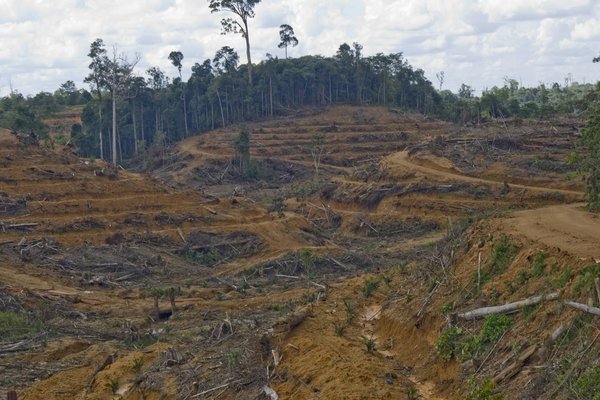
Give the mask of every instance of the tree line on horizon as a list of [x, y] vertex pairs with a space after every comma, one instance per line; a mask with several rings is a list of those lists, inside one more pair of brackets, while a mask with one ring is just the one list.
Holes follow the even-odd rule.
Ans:
[[401, 53], [363, 55], [363, 46], [358, 43], [340, 45], [335, 55], [328, 57], [308, 55], [289, 59], [287, 49], [299, 43], [290, 24], [281, 24], [279, 48], [285, 48], [286, 58], [280, 59], [267, 54], [266, 60], [252, 64], [248, 21], [255, 16], [254, 9], [261, 0], [208, 0], [211, 12], [226, 12], [228, 16], [221, 19], [222, 34], [239, 34], [245, 39], [247, 63], [241, 65], [239, 56], [232, 47], [225, 46], [218, 50], [213, 58], [191, 65], [191, 77], [185, 82], [182, 76], [182, 68], [189, 68], [181, 51], [173, 51], [167, 56], [178, 74], [173, 78], [156, 66], [147, 69], [143, 77], [133, 74], [140, 55], [130, 57], [117, 49], [107, 50], [103, 40], [99, 38], [90, 44], [90, 73], [85, 79], [91, 90], [77, 89], [72, 81], [67, 81], [54, 93], [41, 92], [29, 98], [15, 92], [0, 99], [0, 126], [44, 135], [46, 128], [41, 121], [44, 117], [64, 107], [78, 105], [83, 107], [82, 124], [73, 126], [71, 136], [81, 155], [105, 159], [117, 164], [143, 153], [151, 146], [175, 142], [188, 136], [236, 123], [277, 117], [305, 107], [324, 107], [342, 104], [375, 105], [404, 109], [463, 124], [476, 123], [496, 118], [542, 118], [561, 113], [580, 113], [586, 109], [586, 100], [594, 86], [574, 83], [566, 79], [564, 86], [554, 82], [549, 88], [542, 84], [533, 88], [521, 87], [516, 80], [507, 78], [503, 86], [484, 90], [481, 96], [475, 96], [473, 88], [465, 84], [455, 93], [443, 89], [444, 72], [438, 73], [439, 89], [435, 88], [422, 69], [412, 67]]

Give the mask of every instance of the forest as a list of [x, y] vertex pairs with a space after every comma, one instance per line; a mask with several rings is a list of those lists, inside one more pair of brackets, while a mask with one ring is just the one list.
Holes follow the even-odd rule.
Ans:
[[[178, 76], [172, 78], [158, 67], [149, 68], [144, 76], [133, 76], [130, 70], [115, 104], [119, 162], [126, 161], [153, 144], [173, 143], [191, 134], [196, 134], [232, 124], [286, 115], [303, 108], [345, 104], [364, 105], [381, 105], [414, 112], [462, 124], [480, 123], [491, 118], [543, 118], [558, 114], [584, 112], [594, 85], [573, 82], [555, 83], [548, 87], [544, 84], [532, 88], [522, 87], [516, 80], [507, 78], [504, 86], [485, 89], [479, 97], [469, 85], [463, 84], [457, 93], [436, 89], [422, 69], [412, 67], [401, 53], [385, 54], [363, 57], [361, 45], [343, 43], [333, 57], [316, 56], [282, 59], [270, 57], [253, 67], [254, 81], [252, 86], [246, 79], [248, 65], [240, 65], [237, 53], [227, 46], [219, 50], [213, 59], [191, 65], [192, 75], [186, 82]], [[101, 39], [92, 44], [92, 70], [88, 79], [94, 89], [77, 88], [72, 81], [65, 82], [53, 93], [43, 92], [26, 97], [16, 91], [0, 99], [0, 127], [23, 131], [32, 131], [44, 138], [47, 130], [41, 120], [70, 106], [83, 105], [82, 123], [72, 127], [72, 139], [82, 155], [111, 160], [110, 136], [112, 119], [112, 97], [109, 88], [94, 87], [94, 51], [107, 52]]]
[[[254, 8], [261, 0], [229, 1], [209, 0], [211, 13], [229, 12], [227, 17], [221, 19], [222, 33], [240, 34], [246, 42], [246, 63], [241, 63], [237, 51], [225, 45], [211, 59], [187, 64], [183, 53], [174, 50], [166, 56], [174, 67], [170, 72], [154, 66], [141, 73], [135, 68], [141, 56], [130, 57], [115, 46], [108, 49], [101, 37], [90, 44], [89, 59], [89, 74], [84, 80], [88, 88], [79, 88], [70, 80], [64, 83], [53, 93], [43, 92], [27, 97], [15, 91], [0, 99], [0, 127], [23, 131], [31, 131], [44, 138], [48, 131], [43, 121], [70, 107], [78, 106], [81, 110], [81, 123], [72, 124], [71, 133], [57, 139], [64, 142], [70, 137], [82, 156], [100, 158], [123, 164], [154, 146], [163, 146], [189, 136], [232, 124], [268, 119], [291, 114], [305, 108], [320, 108], [336, 105], [376, 105], [404, 111], [413, 111], [427, 116], [463, 124], [478, 124], [491, 119], [520, 118], [542, 118], [565, 113], [583, 114], [594, 92], [594, 85], [574, 83], [569, 76], [562, 83], [540, 84], [536, 87], [524, 87], [515, 79], [505, 76], [503, 87], [484, 88], [478, 97], [471, 86], [464, 82], [456, 93], [444, 88], [444, 71], [436, 73], [436, 85], [426, 76], [424, 69], [412, 67], [402, 52], [365, 56], [361, 43], [342, 43], [333, 56], [308, 55], [296, 58], [288, 58], [288, 47], [295, 47], [299, 42], [292, 27], [286, 24], [280, 26], [280, 48], [285, 48], [285, 58], [281, 59], [268, 54], [265, 59], [256, 64], [252, 63], [248, 21], [254, 17]], [[191, 76], [186, 82], [181, 71], [191, 67]]]

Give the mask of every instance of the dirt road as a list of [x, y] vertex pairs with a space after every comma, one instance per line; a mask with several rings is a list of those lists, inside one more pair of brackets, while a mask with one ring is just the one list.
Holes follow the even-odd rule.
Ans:
[[547, 207], [539, 209], [516, 212], [505, 223], [507, 230], [520, 234], [551, 247], [555, 247], [580, 257], [593, 258], [596, 262], [600, 262], [600, 216], [587, 212], [582, 209], [583, 204], [572, 204]]
[[[419, 164], [410, 158], [408, 151], [407, 150], [395, 153], [387, 157], [386, 160], [390, 166], [402, 166], [428, 176], [436, 176], [451, 180], [480, 184], [503, 185], [503, 182], [473, 177], [451, 172], [447, 170], [433, 168], [422, 165]], [[583, 200], [584, 192], [568, 190], [516, 184], [511, 183], [510, 188], [523, 189], [535, 192], [549, 192], [560, 193], [565, 195], [580, 196]]]

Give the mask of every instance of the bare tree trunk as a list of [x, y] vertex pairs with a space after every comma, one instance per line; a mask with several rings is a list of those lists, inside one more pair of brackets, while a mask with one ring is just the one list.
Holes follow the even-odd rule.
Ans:
[[220, 95], [218, 89], [217, 92], [217, 97], [218, 97], [221, 114], [223, 127], [225, 127], [225, 120], [224, 116], [222, 103]]
[[100, 97], [99, 114], [99, 137], [100, 155], [100, 159], [103, 160], [104, 158], [103, 138], [102, 127], [102, 102]]
[[253, 68], [251, 59], [250, 42], [247, 20], [245, 18], [243, 21], [245, 29], [245, 35], [244, 35], [246, 42], [247, 61], [248, 67], [248, 77], [250, 86], [254, 85], [253, 84]]
[[185, 137], [189, 136], [188, 122], [187, 119], [187, 108], [184, 83], [182, 79], [181, 71], [179, 72], [181, 84], [181, 94], [183, 102], [184, 123], [185, 127]]
[[112, 150], [112, 161], [113, 165], [117, 165], [117, 134], [116, 129], [117, 125], [116, 102], [116, 92], [113, 87], [112, 94]]
[[273, 98], [272, 81], [272, 77], [270, 77], [269, 81], [270, 99], [270, 117], [273, 118]]
[[145, 137], [144, 118], [144, 107], [142, 102], [141, 107], [140, 113], [141, 123], [141, 139], [143, 144], [145, 145], [146, 142]]
[[175, 300], [176, 296], [176, 292], [175, 288], [171, 287], [168, 294], [171, 306], [172, 314], [174, 315], [176, 312], [176, 305]]
[[545, 295], [534, 296], [524, 300], [499, 306], [486, 307], [463, 313], [456, 314], [458, 317], [462, 319], [472, 320], [484, 317], [488, 315], [502, 313], [509, 313], [524, 307], [534, 305], [546, 300], [556, 300], [559, 296], [559, 292], [556, 292]]
[[134, 154], [137, 155], [138, 153], [138, 142], [136, 117], [135, 106], [135, 102], [133, 102], [132, 105], [132, 121], [133, 125], [134, 143]]

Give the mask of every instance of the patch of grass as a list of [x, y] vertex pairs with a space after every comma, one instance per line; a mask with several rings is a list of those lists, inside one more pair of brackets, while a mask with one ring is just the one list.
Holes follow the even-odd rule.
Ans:
[[486, 317], [483, 323], [481, 330], [478, 334], [471, 337], [466, 343], [464, 347], [464, 352], [474, 357], [475, 357], [482, 351], [485, 346], [494, 342], [500, 338], [508, 329], [512, 324], [512, 319], [506, 315], [500, 314], [494, 314]]
[[438, 351], [440, 358], [447, 362], [454, 358], [460, 350], [461, 346], [461, 339], [463, 332], [462, 328], [457, 327], [453, 327], [445, 330], [441, 335], [438, 340], [436, 344], [436, 350]]
[[378, 288], [379, 284], [376, 280], [366, 280], [364, 284], [363, 290], [363, 294], [366, 298], [370, 297], [377, 288]]
[[417, 389], [413, 386], [412, 386], [407, 389], [407, 399], [410, 400], [416, 400], [419, 398], [419, 394]]
[[107, 383], [107, 385], [110, 389], [113, 395], [115, 395], [117, 392], [119, 388], [119, 379], [116, 377], [111, 377]]
[[600, 364], [590, 369], [579, 377], [575, 383], [575, 391], [577, 395], [577, 398], [584, 399], [596, 400], [600, 400]]
[[376, 352], [376, 343], [374, 339], [372, 338], [365, 338], [365, 345], [368, 353], [372, 354], [375, 350]]
[[346, 319], [348, 324], [351, 324], [354, 320], [358, 314], [354, 307], [353, 303], [348, 299], [344, 299], [343, 301], [345, 306], [346, 312]]
[[282, 315], [286, 314], [291, 311], [291, 308], [289, 304], [285, 303], [285, 304], [274, 303], [269, 306], [270, 310], [278, 312], [281, 316]]
[[333, 323], [335, 334], [340, 337], [344, 336], [345, 330], [347, 326], [346, 323], [345, 323], [341, 321], [334, 321]]
[[516, 291], [516, 289], [511, 281], [507, 280], [503, 282], [505, 283], [504, 284], [508, 293], [510, 294], [514, 294]]
[[541, 277], [544, 273], [547, 265], [546, 264], [546, 260], [547, 256], [545, 253], [541, 252], [534, 257], [532, 264], [532, 276], [535, 277]]
[[594, 265], [587, 267], [580, 271], [578, 275], [575, 278], [573, 284], [573, 291], [576, 295], [580, 295], [587, 292], [595, 290], [595, 284], [594, 279], [600, 277], [600, 266]]
[[17, 341], [29, 338], [40, 332], [43, 328], [43, 324], [40, 320], [30, 321], [26, 315], [19, 314], [9, 311], [0, 311], [0, 341], [5, 341], [10, 342]]
[[554, 287], [558, 289], [561, 289], [565, 287], [570, 280], [572, 271], [570, 267], [565, 267], [560, 275], [555, 279], [554, 283]]
[[441, 309], [442, 314], [447, 315], [453, 312], [454, 310], [454, 302], [451, 301], [443, 305]]
[[139, 374], [140, 373], [142, 369], [144, 364], [144, 360], [143, 356], [141, 356], [135, 358], [132, 363], [132, 371], [133, 371], [137, 374]]
[[497, 393], [497, 385], [490, 379], [478, 379], [474, 377], [470, 377], [467, 382], [469, 389], [467, 396], [467, 400], [501, 400], [505, 397], [501, 393]]
[[527, 283], [531, 276], [530, 275], [528, 271], [521, 271], [517, 274], [516, 278], [516, 282], [520, 285], [524, 285], [526, 283]]
[[177, 254], [184, 260], [196, 264], [207, 266], [212, 266], [216, 264], [222, 260], [223, 256], [213, 247], [211, 247], [205, 252], [195, 251], [191, 249], [182, 250]]
[[493, 245], [490, 254], [490, 260], [488, 266], [482, 271], [481, 278], [481, 286], [490, 279], [505, 272], [512, 263], [519, 250], [517, 246], [513, 243], [511, 241], [509, 237], [504, 235]]
[[137, 349], [141, 349], [153, 344], [158, 341], [157, 337], [151, 334], [147, 334], [139, 337], [128, 338], [123, 341], [125, 346]]
[[241, 357], [241, 353], [239, 350], [235, 349], [226, 353], [226, 363], [227, 367], [230, 371], [234, 369], [239, 364]]

